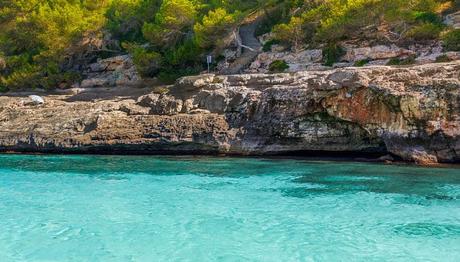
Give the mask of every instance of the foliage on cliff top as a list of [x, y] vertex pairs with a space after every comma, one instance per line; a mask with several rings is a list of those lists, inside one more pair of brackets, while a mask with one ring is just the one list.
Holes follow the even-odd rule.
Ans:
[[323, 0], [321, 1], [308, 1], [307, 8], [302, 7], [288, 22], [280, 24], [274, 27], [275, 38], [289, 44], [294, 47], [304, 43], [315, 44], [358, 38], [373, 38], [377, 40], [390, 42], [438, 39], [440, 34], [445, 28], [442, 22], [442, 13], [449, 9], [456, 9], [459, 1], [445, 0]]
[[218, 54], [229, 42], [232, 32], [247, 14], [257, 9], [264, 10], [267, 18], [258, 30], [258, 34], [273, 31], [277, 40], [299, 48], [306, 44], [333, 43], [340, 40], [355, 37], [362, 37], [362, 33], [371, 28], [390, 34], [381, 34], [382, 38], [394, 38], [396, 34], [403, 40], [416, 41], [443, 37], [448, 49], [458, 49], [457, 32], [449, 32], [441, 22], [441, 13], [445, 10], [454, 10], [460, 8], [460, 0], [182, 0], [2, 0], [0, 6], [0, 90], [27, 88], [52, 88], [69, 85], [79, 79], [82, 67], [101, 58], [123, 53], [131, 53], [141, 74], [151, 77], [156, 76], [169, 81], [186, 74], [194, 74], [203, 71], [205, 56], [210, 53]]
[[[5, 65], [0, 68], [0, 85], [2, 89], [35, 88], [53, 88], [59, 85], [70, 84], [78, 77], [81, 65], [75, 65], [75, 57], [79, 58], [78, 62], [89, 63], [101, 57], [129, 51], [134, 57], [135, 62], [142, 74], [148, 76], [159, 75], [169, 79], [185, 74], [196, 73], [203, 68], [203, 55], [220, 45], [228, 32], [234, 29], [245, 11], [253, 9], [259, 5], [258, 1], [232, 0], [104, 0], [98, 1], [76, 0], [5, 0], [0, 2], [0, 53]], [[112, 49], [108, 48], [105, 42], [107, 38], [118, 46]]]
[[106, 1], [76, 1], [52, 0], [47, 1], [39, 0], [8, 0], [0, 2], [0, 53], [4, 53], [6, 66], [1, 70], [0, 85], [9, 89], [33, 87], [51, 87], [62, 81], [73, 80], [73, 74], [69, 72], [61, 72], [60, 66], [64, 61], [63, 51], [67, 50], [86, 34], [98, 33], [104, 22], [104, 9], [107, 5]]

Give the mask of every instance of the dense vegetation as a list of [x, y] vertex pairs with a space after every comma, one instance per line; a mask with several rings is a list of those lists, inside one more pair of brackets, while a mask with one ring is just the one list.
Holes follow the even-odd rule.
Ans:
[[69, 85], [79, 79], [82, 66], [101, 58], [130, 52], [140, 73], [146, 76], [156, 76], [165, 81], [169, 81], [183, 75], [199, 73], [203, 68], [204, 56], [211, 52], [217, 55], [231, 40], [231, 33], [248, 14], [258, 9], [266, 18], [258, 30], [258, 35], [271, 31], [275, 34], [272, 43], [281, 43], [298, 49], [305, 45], [320, 45], [326, 42], [333, 47], [329, 55], [333, 56], [340, 52], [335, 43], [344, 39], [368, 37], [367, 31], [375, 30], [377, 41], [421, 41], [435, 39], [444, 39], [449, 50], [459, 50], [459, 32], [448, 28], [442, 22], [442, 13], [460, 8], [460, 0], [245, 0], [26, 0], [1, 0], [0, 8], [0, 91], [21, 88], [52, 88]]

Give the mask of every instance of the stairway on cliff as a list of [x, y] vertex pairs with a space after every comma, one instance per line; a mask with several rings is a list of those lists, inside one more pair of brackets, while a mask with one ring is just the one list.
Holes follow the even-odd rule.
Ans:
[[262, 46], [261, 44], [255, 35], [256, 30], [262, 18], [258, 17], [251, 21], [241, 26], [238, 33], [241, 40], [241, 46], [243, 47], [241, 55], [230, 65], [227, 69], [223, 70], [222, 74], [236, 74], [240, 73], [252, 63], [260, 52], [261, 52]]

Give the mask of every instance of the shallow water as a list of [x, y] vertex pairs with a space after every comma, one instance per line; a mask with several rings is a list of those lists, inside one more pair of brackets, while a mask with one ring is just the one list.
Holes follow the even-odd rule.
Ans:
[[241, 158], [179, 157], [66, 156], [0, 155], [0, 261], [460, 261], [460, 169], [450, 168], [428, 169], [411, 166], [393, 166], [357, 163]]

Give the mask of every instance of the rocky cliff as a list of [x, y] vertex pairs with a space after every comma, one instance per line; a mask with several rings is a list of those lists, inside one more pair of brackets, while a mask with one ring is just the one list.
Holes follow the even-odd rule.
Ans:
[[209, 75], [181, 78], [174, 86], [151, 89], [94, 89], [66, 94], [50, 94], [45, 96], [45, 105], [30, 105], [24, 102], [24, 94], [9, 94], [0, 97], [0, 150], [26, 152], [104, 153], [201, 153], [248, 154], [257, 155], [299, 153], [360, 153], [382, 155], [390, 153], [405, 160], [423, 163], [460, 162], [460, 61], [442, 64], [431, 64], [409, 67], [394, 67], [380, 66], [278, 74], [256, 74], [223, 76]]

